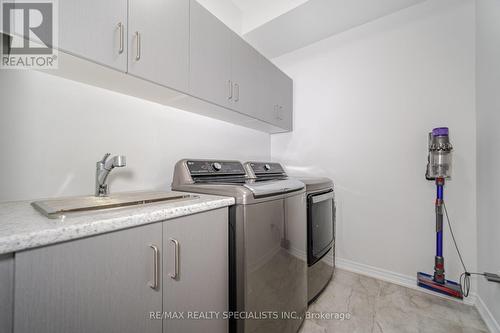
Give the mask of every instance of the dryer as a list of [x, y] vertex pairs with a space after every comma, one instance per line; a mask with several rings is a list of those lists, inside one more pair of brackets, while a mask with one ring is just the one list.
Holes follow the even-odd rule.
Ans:
[[309, 303], [312, 303], [321, 293], [329, 283], [334, 273], [335, 261], [335, 233], [336, 211], [334, 185], [331, 179], [322, 177], [314, 178], [298, 178], [306, 185], [307, 201], [307, 250], [308, 272], [308, 297]]

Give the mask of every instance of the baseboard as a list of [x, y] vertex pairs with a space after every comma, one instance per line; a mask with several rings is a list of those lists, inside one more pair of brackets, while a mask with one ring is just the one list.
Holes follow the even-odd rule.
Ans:
[[500, 326], [499, 322], [495, 319], [484, 302], [479, 295], [477, 295], [476, 300], [476, 307], [483, 320], [491, 333], [500, 333]]
[[464, 300], [460, 300], [437, 293], [428, 290], [417, 286], [417, 281], [416, 276], [409, 276], [383, 269], [371, 266], [336, 257], [336, 267], [359, 274], [364, 275], [412, 289], [437, 296], [443, 298], [470, 305], [475, 305], [477, 295], [474, 293], [470, 293], [469, 297], [465, 298]]

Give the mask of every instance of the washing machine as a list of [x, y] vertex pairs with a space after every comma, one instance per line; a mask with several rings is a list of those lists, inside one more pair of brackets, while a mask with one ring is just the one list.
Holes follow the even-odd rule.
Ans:
[[297, 180], [288, 178], [283, 170], [280, 179], [249, 179], [242, 163], [235, 161], [185, 159], [178, 162], [175, 167], [172, 186], [172, 190], [235, 197], [235, 205], [229, 208], [229, 309], [231, 316], [229, 322], [229, 331], [240, 333], [296, 333], [304, 319], [304, 314], [307, 308], [307, 259], [297, 254], [306, 251], [306, 235], [296, 231], [306, 218], [306, 197], [304, 184]]

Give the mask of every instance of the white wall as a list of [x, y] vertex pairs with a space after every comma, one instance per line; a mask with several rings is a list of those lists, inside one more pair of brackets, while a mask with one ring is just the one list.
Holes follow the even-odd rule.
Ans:
[[269, 158], [270, 136], [264, 133], [131, 97], [41, 73], [15, 70], [2, 70], [0, 74], [0, 201], [16, 200], [73, 195], [92, 194], [94, 190], [95, 163], [106, 152], [127, 155], [127, 168], [114, 170], [110, 176], [111, 192], [147, 189], [170, 189], [174, 165], [177, 160], [187, 157], [251, 160]]
[[[500, 119], [500, 97], [499, 93], [500, 81], [500, 2], [496, 0], [479, 0], [476, 5], [477, 21], [477, 54], [476, 58], [477, 68], [476, 85], [477, 115], [477, 173], [478, 230], [478, 266], [481, 271], [487, 271], [500, 274], [500, 172], [500, 133], [499, 129]], [[496, 320], [497, 332], [500, 332], [500, 284], [489, 283], [480, 278], [479, 289], [479, 294]]]
[[232, 0], [240, 9], [242, 12], [242, 32], [246, 33], [297, 7], [310, 0], [271, 0], [273, 1], [265, 0]]
[[[455, 232], [466, 262], [471, 270], [476, 269], [476, 163], [474, 95], [474, 3], [467, 0], [430, 0], [278, 58], [274, 61], [294, 79], [295, 99], [294, 133], [272, 135], [271, 158], [287, 163], [290, 171], [331, 177], [337, 185], [338, 213], [337, 238], [338, 254], [341, 258], [414, 277], [417, 271], [432, 272], [435, 249], [434, 184], [425, 180], [424, 173], [427, 160], [427, 133], [436, 126], [449, 126], [455, 150], [454, 179], [446, 184], [445, 197], [454, 225]], [[445, 233], [445, 254], [448, 278], [457, 279], [461, 269], [446, 228]]]

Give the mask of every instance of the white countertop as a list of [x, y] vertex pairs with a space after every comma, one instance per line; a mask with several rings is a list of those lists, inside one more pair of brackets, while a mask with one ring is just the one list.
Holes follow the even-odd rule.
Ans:
[[173, 202], [154, 203], [130, 207], [114, 208], [105, 210], [76, 213], [72, 213], [57, 219], [50, 219], [35, 210], [31, 205], [31, 201], [25, 201], [0, 203], [0, 254], [8, 253], [70, 240], [157, 222], [233, 205], [235, 203], [234, 198], [199, 194], [191, 194], [199, 197], [190, 200]]

